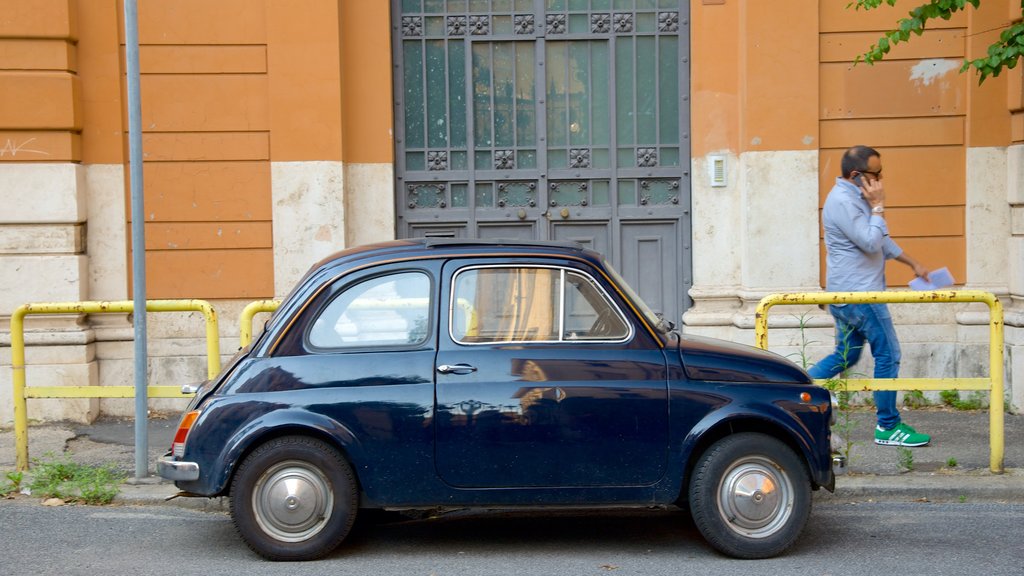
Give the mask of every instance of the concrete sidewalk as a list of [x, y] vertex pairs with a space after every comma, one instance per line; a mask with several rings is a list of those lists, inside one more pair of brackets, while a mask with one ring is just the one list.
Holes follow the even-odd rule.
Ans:
[[[912, 449], [912, 470], [901, 467], [900, 449], [873, 445], [874, 413], [866, 410], [852, 412], [851, 459], [847, 474], [838, 477], [835, 495], [821, 490], [816, 495], [817, 500], [827, 502], [878, 500], [919, 501], [1024, 502], [1024, 416], [1005, 414], [1004, 461], [1005, 473], [996, 475], [989, 472], [989, 413], [984, 411], [968, 412], [928, 408], [902, 411], [904, 420], [919, 430], [933, 436], [931, 446]], [[30, 458], [45, 458], [47, 453], [68, 453], [74, 461], [86, 464], [112, 464], [134, 477], [134, 423], [129, 420], [101, 420], [89, 425], [59, 423], [29, 426]], [[174, 486], [154, 476], [138, 480], [133, 479], [124, 484], [116, 501], [125, 504], [166, 504], [213, 510], [226, 510], [226, 504], [219, 499], [178, 498], [164, 501], [178, 491]], [[169, 449], [177, 424], [177, 418], [149, 420], [149, 465], [151, 474], [155, 474], [155, 460]], [[15, 468], [14, 432], [10, 429], [0, 430], [0, 475]]]

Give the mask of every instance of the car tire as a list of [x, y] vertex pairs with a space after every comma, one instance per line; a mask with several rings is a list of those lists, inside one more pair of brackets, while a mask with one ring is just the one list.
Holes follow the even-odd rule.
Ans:
[[313, 560], [328, 554], [345, 539], [351, 529], [358, 510], [358, 493], [356, 479], [349, 464], [337, 450], [321, 440], [302, 436], [287, 436], [274, 439], [260, 446], [243, 460], [233, 479], [229, 501], [231, 514], [237, 532], [253, 551], [270, 560]]
[[811, 486], [806, 468], [801, 458], [790, 448], [778, 439], [759, 433], [738, 433], [716, 442], [702, 454], [695, 467], [689, 487], [689, 504], [695, 524], [712, 547], [732, 557], [747, 559], [769, 558], [780, 554], [794, 543], [805, 526], [811, 510]]

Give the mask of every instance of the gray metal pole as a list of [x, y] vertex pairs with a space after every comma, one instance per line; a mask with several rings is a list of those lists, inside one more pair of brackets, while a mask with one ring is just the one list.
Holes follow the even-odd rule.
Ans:
[[139, 479], [148, 477], [148, 418], [147, 359], [146, 296], [144, 213], [143, 187], [139, 53], [136, 0], [124, 0], [127, 78], [131, 215], [133, 284], [135, 419], [135, 477]]

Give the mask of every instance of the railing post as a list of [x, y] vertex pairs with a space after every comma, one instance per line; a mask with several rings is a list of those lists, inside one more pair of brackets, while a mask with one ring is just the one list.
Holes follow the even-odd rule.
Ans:
[[13, 384], [12, 388], [16, 453], [16, 471], [28, 471], [27, 403], [25, 392], [26, 383], [25, 364], [24, 319], [28, 306], [22, 304], [12, 313], [10, 326], [11, 334], [12, 364], [12, 376]]
[[1003, 332], [1003, 312], [1001, 303], [994, 295], [988, 302], [990, 310], [990, 377], [992, 382], [990, 396], [990, 470], [994, 473], [1004, 473], [1004, 415]]

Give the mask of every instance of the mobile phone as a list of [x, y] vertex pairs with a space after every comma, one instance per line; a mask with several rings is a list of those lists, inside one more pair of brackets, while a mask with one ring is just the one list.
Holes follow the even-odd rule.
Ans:
[[852, 179], [856, 185], [862, 188], [864, 187], [863, 176], [859, 173], [854, 173], [852, 177]]

